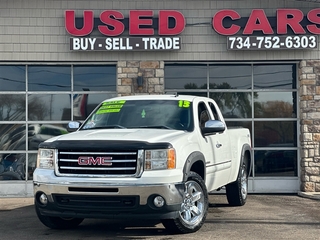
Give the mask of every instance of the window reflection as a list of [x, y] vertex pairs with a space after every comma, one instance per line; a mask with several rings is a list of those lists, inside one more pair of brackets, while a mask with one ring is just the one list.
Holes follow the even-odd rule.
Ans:
[[0, 124], [0, 134], [1, 138], [0, 143], [0, 150], [2, 151], [15, 150], [26, 150], [26, 142], [25, 137], [26, 133], [26, 129], [25, 125], [21, 124]]
[[259, 118], [289, 118], [296, 117], [296, 110], [295, 106], [296, 98], [296, 93], [288, 92], [257, 92], [255, 94], [254, 117]]
[[297, 147], [296, 122], [294, 121], [264, 121], [260, 122], [254, 122], [254, 147]]
[[0, 91], [25, 91], [26, 87], [25, 66], [19, 65], [13, 66], [15, 65], [0, 65]]
[[71, 66], [36, 66], [28, 66], [28, 90], [31, 91], [71, 91]]
[[22, 154], [10, 153], [8, 154], [1, 154], [0, 165], [0, 180], [25, 180], [26, 178], [26, 167], [25, 154]]
[[40, 143], [41, 143], [55, 136], [63, 135], [64, 134], [68, 133], [66, 128], [60, 124], [29, 124], [28, 127], [28, 149], [31, 150], [37, 150]]
[[18, 121], [25, 120], [25, 115], [26, 111], [25, 102], [26, 102], [25, 97], [26, 99], [25, 94], [21, 95], [17, 94], [4, 94], [0, 95], [0, 121]]
[[78, 65], [73, 67], [74, 81], [74, 90], [77, 91], [116, 91], [116, 66], [112, 65], [94, 66], [88, 66]]
[[251, 89], [252, 76], [251, 65], [215, 65], [213, 66], [209, 66], [210, 85], [209, 89]]
[[109, 98], [116, 97], [117, 94], [113, 93], [106, 93], [104, 94], [74, 94], [73, 97], [73, 119], [76, 120], [84, 120], [95, 108], [99, 104], [104, 100]]
[[237, 92], [210, 92], [209, 94], [211, 99], [215, 100], [221, 111], [225, 119], [226, 118], [250, 118], [252, 115], [252, 108], [251, 93]]
[[36, 167], [37, 155], [36, 153], [29, 153], [28, 156], [28, 163], [27, 174], [28, 180], [33, 180], [33, 173]]
[[165, 68], [165, 88], [168, 89], [207, 89], [207, 66], [205, 65], [166, 65]]
[[33, 121], [38, 120], [70, 120], [71, 112], [70, 105], [71, 107], [71, 103], [70, 94], [35, 94], [33, 95], [29, 95], [28, 100], [28, 119]]
[[254, 65], [253, 68], [253, 80], [254, 88], [259, 89], [269, 88], [275, 89], [273, 88], [280, 89], [290, 89], [294, 88], [296, 84], [295, 83], [296, 80], [294, 76], [295, 74], [296, 69], [295, 68], [296, 64], [285, 64], [281, 65], [277, 64], [278, 65]]
[[255, 176], [297, 176], [297, 150], [258, 150], [254, 152], [254, 160]]

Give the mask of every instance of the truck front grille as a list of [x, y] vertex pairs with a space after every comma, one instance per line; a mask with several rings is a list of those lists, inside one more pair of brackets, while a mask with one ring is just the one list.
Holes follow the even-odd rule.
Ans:
[[69, 151], [58, 151], [58, 160], [56, 166], [56, 174], [59, 176], [73, 176], [102, 177], [136, 177], [140, 175], [142, 170], [142, 157], [143, 155], [141, 150], [139, 151], [123, 151], [115, 152], [111, 151], [105, 152], [83, 152], [79, 151], [75, 152]]

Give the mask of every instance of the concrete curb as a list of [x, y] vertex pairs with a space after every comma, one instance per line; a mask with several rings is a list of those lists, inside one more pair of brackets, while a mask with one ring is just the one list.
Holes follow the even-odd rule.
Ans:
[[312, 199], [316, 200], [320, 200], [320, 192], [303, 192], [299, 191], [298, 194], [299, 196]]

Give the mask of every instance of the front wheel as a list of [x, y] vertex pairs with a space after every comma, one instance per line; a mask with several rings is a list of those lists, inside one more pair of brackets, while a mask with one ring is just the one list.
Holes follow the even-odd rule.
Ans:
[[208, 196], [206, 187], [204, 182], [202, 178], [198, 174], [194, 172], [190, 172], [187, 180], [185, 184], [184, 198], [179, 211], [179, 216], [175, 219], [165, 219], [161, 221], [167, 230], [173, 233], [192, 233], [198, 231], [202, 226], [206, 218], [207, 213], [208, 209]]
[[228, 203], [232, 206], [243, 206], [246, 202], [248, 191], [248, 181], [247, 166], [248, 162], [246, 158], [244, 160], [240, 166], [238, 176], [236, 181], [226, 185], [226, 192]]
[[38, 208], [35, 203], [35, 207], [36, 213], [40, 221], [46, 226], [53, 229], [69, 229], [77, 227], [84, 219], [82, 218], [64, 218], [47, 216], [41, 215], [41, 214]]

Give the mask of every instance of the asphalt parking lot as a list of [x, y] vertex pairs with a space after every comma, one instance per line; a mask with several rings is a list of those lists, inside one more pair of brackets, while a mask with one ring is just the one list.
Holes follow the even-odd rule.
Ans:
[[172, 235], [168, 234], [160, 223], [149, 221], [132, 221], [128, 220], [124, 221], [118, 221], [98, 219], [86, 219], [78, 228], [70, 230], [56, 230], [48, 229], [39, 222], [34, 211], [32, 198], [18, 198], [12, 199], [0, 198], [0, 239], [5, 240], [32, 239], [67, 240], [98, 239], [150, 239], [161, 240], [182, 239], [186, 240], [191, 239], [227, 239], [231, 240], [236, 239], [305, 239], [320, 239], [320, 200], [316, 200], [302, 197], [295, 195], [249, 195], [246, 205], [242, 207], [232, 207], [228, 206], [225, 195], [210, 195], [210, 204], [209, 213], [206, 221], [203, 227], [196, 233], [184, 235]]

